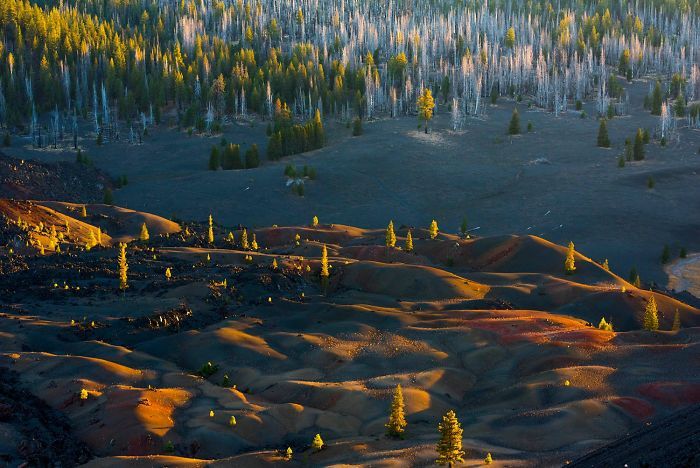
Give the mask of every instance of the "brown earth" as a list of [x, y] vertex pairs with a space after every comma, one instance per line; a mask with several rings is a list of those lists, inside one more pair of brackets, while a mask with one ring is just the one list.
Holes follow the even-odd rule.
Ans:
[[[31, 245], [10, 254], [10, 244], [0, 246], [0, 367], [18, 377], [10, 388], [23, 389], [70, 422], [69, 433], [93, 455], [91, 466], [323, 466], [349, 464], [385, 466], [430, 466], [435, 459], [436, 427], [443, 412], [454, 408], [462, 424], [468, 464], [478, 464], [489, 451], [498, 466], [559, 466], [699, 400], [700, 382], [697, 357], [700, 340], [700, 310], [662, 293], [639, 289], [577, 251], [575, 274], [564, 274], [565, 248], [535, 236], [505, 236], [465, 239], [443, 234], [431, 241], [424, 230], [413, 229], [415, 252], [383, 247], [384, 232], [341, 225], [247, 229], [260, 245], [258, 252], [240, 249], [241, 229], [214, 225], [215, 243], [206, 242], [207, 225], [170, 222], [149, 214], [100, 205], [87, 205], [87, 220], [76, 214], [76, 204], [1, 201], [0, 208], [9, 220], [20, 215], [27, 229], [8, 221], [2, 229], [26, 234], [53, 217], [91, 229], [103, 228], [115, 239], [133, 239], [143, 221], [152, 233], [149, 242], [132, 241], [127, 249], [129, 288], [119, 292], [115, 249], [109, 241], [88, 250], [68, 239], [62, 253], [41, 255]], [[404, 389], [408, 426], [405, 440], [386, 439], [384, 431], [391, 391], [399, 382]], [[8, 464], [31, 460], [22, 450], [28, 427], [23, 420], [0, 421], [0, 428], [13, 435], [1, 450]], [[661, 332], [640, 331], [644, 306], [652, 293], [659, 306]], [[327, 244], [332, 275], [326, 287], [319, 282], [320, 251]], [[328, 445], [315, 454], [308, 446], [317, 432]], [[613, 321], [614, 333], [594, 328], [602, 316]], [[65, 466], [82, 462], [83, 452], [67, 452]], [[669, 332], [675, 311], [680, 313], [682, 330]], [[295, 453], [290, 463], [280, 453], [290, 446]], [[403, 245], [406, 229], [397, 230], [398, 245]], [[225, 240], [230, 230], [237, 242]]]

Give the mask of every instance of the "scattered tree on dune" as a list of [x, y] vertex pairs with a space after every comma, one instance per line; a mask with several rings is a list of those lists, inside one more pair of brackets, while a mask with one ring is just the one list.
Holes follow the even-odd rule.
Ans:
[[418, 119], [424, 122], [424, 126], [425, 133], [428, 133], [428, 122], [433, 118], [434, 101], [431, 90], [426, 87], [417, 99]]
[[432, 220], [429, 229], [429, 234], [431, 239], [435, 239], [437, 236], [439, 231], [437, 222], [436, 220]]
[[573, 242], [570, 242], [568, 245], [567, 253], [564, 266], [565, 272], [570, 275], [574, 273], [576, 269], [575, 262], [575, 251]]
[[317, 216], [314, 216], [312, 219], [312, 227], [317, 227], [319, 224], [319, 220]]
[[85, 218], [86, 216], [87, 218], [86, 206], [84, 205], [82, 205], [81, 210], [81, 217]]
[[213, 219], [211, 214], [210, 213], [208, 220], [208, 226], [207, 241], [209, 244], [213, 244], [214, 242], [213, 220]]
[[600, 321], [597, 328], [606, 331], [613, 331], [613, 327], [612, 322], [607, 322], [603, 316]]
[[643, 325], [644, 329], [650, 331], [654, 331], [658, 330], [659, 326], [657, 306], [653, 293], [647, 302], [643, 319]]
[[313, 440], [311, 445], [313, 450], [317, 452], [322, 450], [324, 446], [324, 443], [320, 435], [321, 434], [316, 434]]
[[463, 430], [458, 420], [454, 411], [450, 409], [442, 418], [442, 422], [437, 426], [440, 433], [440, 437], [436, 449], [439, 455], [435, 462], [440, 465], [449, 465], [451, 468], [455, 464], [463, 461], [465, 453], [462, 449], [462, 438]]
[[405, 243], [405, 247], [404, 248], [406, 252], [412, 252], [413, 250], [413, 243], [411, 230], [408, 230]]
[[326, 278], [326, 280], [329, 276], [329, 270], [328, 259], [327, 248], [325, 244], [324, 244], [322, 249], [321, 266], [320, 275], [322, 279]]
[[395, 236], [393, 221], [390, 221], [387, 227], [386, 232], [386, 237], [385, 244], [386, 242], [386, 247], [395, 247], [396, 243], [396, 234]]
[[120, 290], [124, 291], [128, 288], [127, 277], [128, 265], [127, 261], [126, 252], [126, 243], [119, 243], [118, 267], [119, 271], [119, 286]]
[[602, 266], [603, 269], [607, 271], [610, 271], [608, 259], [606, 258], [601, 266]]
[[148, 229], [146, 223], [144, 223], [146, 222], [142, 223], [139, 236], [139, 240], [142, 241], [148, 241], [150, 237]]
[[493, 462], [493, 459], [491, 453], [487, 453], [486, 457], [484, 459], [484, 464], [489, 465]]
[[167, 281], [170, 281], [172, 277], [171, 267], [167, 267], [165, 271], [165, 277]]
[[253, 233], [253, 238], [250, 245], [252, 250], [257, 251], [259, 247], [257, 242], [256, 235], [257, 234]]
[[248, 239], [247, 230], [244, 228], [241, 234], [241, 247], [244, 251], [245, 250], [249, 249], [249, 244]]
[[405, 419], [404, 408], [404, 400], [401, 385], [398, 384], [394, 392], [390, 409], [390, 413], [388, 421], [386, 425], [387, 433], [390, 437], [398, 437], [403, 438], [403, 437], [407, 423]]

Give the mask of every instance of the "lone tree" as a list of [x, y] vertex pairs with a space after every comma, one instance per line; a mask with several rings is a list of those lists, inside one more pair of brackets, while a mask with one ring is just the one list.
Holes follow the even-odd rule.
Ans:
[[146, 223], [142, 223], [142, 224], [139, 236], [139, 240], [144, 242], [149, 240], [150, 237]]
[[320, 275], [322, 279], [327, 279], [329, 276], [329, 268], [328, 261], [327, 248], [325, 244], [324, 244], [322, 249], [321, 266]]
[[209, 244], [213, 244], [214, 242], [213, 221], [212, 215], [210, 213], [208, 220], [208, 229], [207, 240]]
[[412, 252], [413, 250], [413, 244], [412, 235], [410, 230], [408, 230], [405, 243], [405, 251], [408, 252]]
[[638, 128], [635, 137], [633, 149], [633, 156], [634, 160], [638, 161], [643, 160], [645, 156], [644, 153], [644, 134], [641, 128]]
[[429, 234], [431, 239], [435, 239], [437, 236], [439, 231], [437, 222], [436, 220], [432, 220], [432, 221], [429, 228]]
[[463, 430], [453, 410], [449, 410], [442, 418], [442, 422], [438, 425], [438, 429], [441, 435], [437, 445], [438, 456], [436, 463], [440, 465], [449, 465], [451, 468], [455, 463], [462, 462], [465, 453], [462, 449], [462, 436]]
[[655, 299], [653, 295], [651, 295], [646, 305], [643, 321], [643, 326], [645, 330], [651, 331], [655, 331], [659, 329], [658, 314], [657, 307]]
[[517, 108], [514, 108], [512, 114], [508, 130], [508, 134], [511, 135], [516, 135], [520, 134], [520, 123], [519, 114]]
[[390, 221], [387, 227], [386, 232], [386, 247], [395, 247], [396, 243], [396, 234], [395, 236], [393, 221]]
[[127, 277], [128, 265], [126, 255], [126, 243], [120, 243], [119, 246], [118, 264], [119, 272], [119, 286], [120, 290], [125, 291], [128, 286]]
[[313, 216], [312, 221], [312, 227], [317, 227], [319, 224], [319, 220], [317, 216]]
[[601, 119], [599, 129], [597, 140], [597, 147], [610, 148], [610, 141], [607, 128], [607, 119]]
[[425, 126], [424, 128], [427, 135], [428, 131], [428, 122], [433, 118], [434, 101], [431, 90], [426, 87], [420, 95], [417, 100], [417, 104], [418, 114], [419, 119], [423, 121]]
[[576, 269], [575, 262], [575, 257], [574, 255], [575, 251], [573, 242], [569, 242], [565, 261], [564, 266], [566, 274], [570, 275], [574, 273]]
[[218, 146], [214, 145], [211, 150], [209, 160], [209, 170], [217, 170], [220, 166], [220, 158]]
[[403, 436], [407, 423], [405, 419], [404, 408], [404, 402], [401, 385], [398, 384], [394, 392], [392, 402], [390, 408], [390, 415], [387, 424], [385, 424], [387, 435], [391, 437], [403, 438]]
[[317, 452], [322, 450], [324, 446], [324, 443], [320, 435], [321, 434], [316, 434], [312, 442], [312, 446], [313, 450]]

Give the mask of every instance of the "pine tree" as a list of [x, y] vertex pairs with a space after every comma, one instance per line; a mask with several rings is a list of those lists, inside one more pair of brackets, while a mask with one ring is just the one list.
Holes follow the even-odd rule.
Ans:
[[639, 288], [641, 286], [641, 282], [640, 277], [636, 269], [636, 267], [632, 267], [631, 271], [630, 269], [629, 282], [632, 283], [635, 287]]
[[405, 251], [408, 252], [412, 252], [413, 250], [413, 245], [412, 234], [410, 230], [408, 230], [405, 243]]
[[293, 455], [293, 451], [291, 447], [287, 447], [286, 451], [285, 452], [285, 459], [289, 461], [290, 460], [292, 459]]
[[83, 218], [87, 217], [86, 207], [84, 204], [81, 208], [81, 217], [83, 217]]
[[606, 119], [601, 119], [599, 129], [597, 140], [597, 146], [606, 148], [610, 148], [610, 141], [607, 128], [607, 123]]
[[653, 295], [651, 295], [646, 305], [643, 321], [643, 326], [645, 330], [651, 331], [655, 331], [659, 329], [658, 314], [657, 307], [655, 299]]
[[312, 220], [312, 222], [311, 226], [314, 227], [318, 227], [319, 223], [319, 220], [317, 216], [314, 216]]
[[442, 422], [437, 426], [440, 433], [440, 438], [437, 444], [438, 457], [436, 463], [440, 465], [447, 465], [452, 466], [457, 463], [462, 462], [465, 453], [462, 449], [462, 438], [463, 430], [453, 410], [449, 410], [442, 418]]
[[245, 165], [246, 169], [257, 168], [260, 164], [260, 160], [258, 148], [256, 144], [254, 144], [245, 152]]
[[390, 413], [388, 421], [386, 425], [387, 433], [390, 437], [398, 437], [403, 438], [403, 436], [407, 423], [405, 419], [404, 408], [404, 400], [401, 385], [398, 384], [394, 392], [392, 402], [390, 408]]
[[508, 134], [511, 135], [516, 135], [520, 134], [520, 125], [519, 114], [517, 108], [514, 108], [512, 114], [508, 130]]
[[220, 166], [220, 161], [219, 150], [217, 146], [212, 146], [209, 159], [209, 166], [208, 164], [209, 169], [214, 171], [218, 169]]
[[510, 27], [506, 32], [504, 39], [504, 45], [509, 49], [514, 49], [516, 39], [514, 27]]
[[436, 220], [432, 220], [432, 221], [429, 228], [429, 233], [430, 239], [435, 239], [437, 236], [439, 231], [437, 222]]
[[641, 128], [639, 128], [636, 133], [634, 142], [633, 151], [633, 156], [634, 160], [638, 161], [643, 160], [645, 156], [644, 153], [644, 139], [643, 132]]
[[679, 311], [677, 308], [675, 311], [674, 318], [671, 330], [674, 331], [679, 331], [681, 327], [681, 323]]
[[609, 271], [610, 271], [608, 259], [606, 258], [601, 265], [604, 270]]
[[484, 464], [489, 465], [493, 462], [493, 459], [491, 453], [487, 453], [486, 457], [484, 459]]
[[244, 228], [241, 235], [241, 247], [244, 251], [249, 249], [247, 230]]
[[118, 267], [119, 269], [119, 286], [120, 290], [124, 291], [128, 288], [127, 277], [128, 265], [126, 255], [126, 243], [119, 243]]
[[362, 120], [358, 117], [353, 120], [353, 126], [352, 135], [355, 136], [359, 136], [363, 134]]
[[256, 235], [257, 234], [253, 233], [253, 237], [251, 243], [251, 249], [255, 251], [257, 251], [259, 248], [256, 237]]
[[390, 221], [387, 227], [386, 232], [386, 247], [395, 247], [396, 243], [396, 234], [395, 236], [393, 221]]
[[460, 234], [462, 237], [466, 237], [467, 235], [468, 230], [467, 219], [468, 218], [464, 217], [461, 224], [460, 229]]
[[419, 119], [424, 122], [425, 128], [425, 133], [428, 133], [428, 122], [432, 119], [433, 115], [434, 105], [434, 101], [431, 90], [426, 87], [420, 95], [417, 100], [417, 106]]
[[213, 244], [214, 242], [213, 220], [213, 218], [211, 214], [210, 213], [208, 220], [208, 226], [207, 241], [209, 244]]
[[564, 266], [566, 274], [572, 274], [576, 271], [575, 260], [575, 251], [573, 242], [570, 242], [568, 245], [567, 253]]
[[107, 205], [112, 205], [113, 203], [113, 196], [112, 192], [110, 188], [107, 188], [104, 190], [103, 203]]
[[651, 103], [651, 115], [661, 115], [662, 106], [663, 102], [663, 98], [660, 83], [661, 82], [657, 81], [654, 89], [652, 94]]
[[144, 242], [149, 240], [150, 237], [148, 229], [146, 223], [142, 223], [142, 224], [139, 236], [139, 240]]
[[165, 277], [167, 281], [170, 281], [172, 277], [171, 268], [169, 267], [167, 267], [165, 271]]
[[322, 279], [326, 278], [326, 280], [329, 276], [329, 268], [328, 261], [327, 248], [325, 244], [324, 244], [322, 249], [321, 266], [320, 275]]
[[324, 446], [324, 443], [320, 435], [321, 434], [316, 434], [313, 440], [311, 445], [313, 450], [317, 452], [322, 450]]

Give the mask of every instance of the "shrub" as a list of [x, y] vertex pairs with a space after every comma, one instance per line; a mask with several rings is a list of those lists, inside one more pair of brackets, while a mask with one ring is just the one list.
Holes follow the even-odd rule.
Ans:
[[208, 378], [213, 375], [217, 372], [219, 368], [218, 365], [207, 362], [201, 367], [197, 373], [199, 375], [204, 378]]
[[218, 147], [214, 146], [212, 146], [209, 159], [209, 163], [208, 166], [209, 170], [217, 170], [220, 166], [220, 160], [219, 151]]
[[246, 169], [256, 168], [260, 165], [260, 160], [258, 148], [256, 144], [254, 144], [246, 151], [245, 158], [245, 163]]
[[358, 117], [353, 120], [353, 126], [352, 135], [355, 136], [359, 136], [363, 134], [362, 120]]
[[608, 133], [606, 119], [601, 119], [599, 129], [597, 140], [597, 146], [606, 148], [610, 148], [610, 139]]
[[516, 135], [520, 134], [520, 125], [519, 114], [516, 107], [515, 109], [514, 107], [512, 114], [511, 120], [509, 125], [508, 132], [509, 135]]
[[655, 185], [655, 182], [652, 176], [649, 176], [647, 180], [647, 185], [648, 189], [653, 189]]
[[320, 435], [321, 434], [316, 434], [313, 440], [311, 445], [312, 449], [316, 452], [318, 452], [322, 450], [324, 446], [324, 443]]

